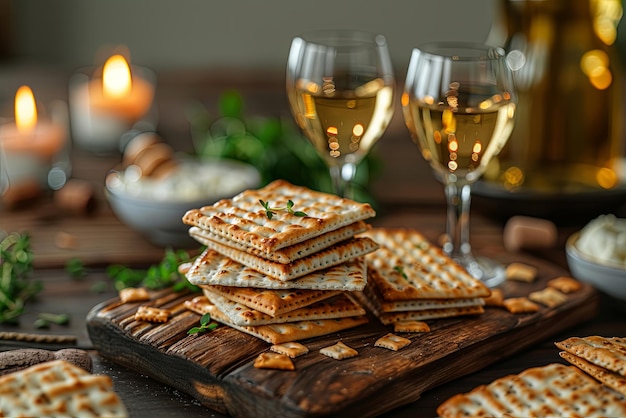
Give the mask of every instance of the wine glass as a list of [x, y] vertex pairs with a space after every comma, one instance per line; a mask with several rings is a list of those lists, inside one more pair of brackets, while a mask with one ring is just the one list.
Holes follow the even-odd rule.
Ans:
[[347, 198], [350, 184], [356, 174], [356, 167], [386, 130], [394, 112], [394, 97], [395, 79], [385, 36], [354, 30], [321, 30], [311, 32], [295, 37], [292, 41], [287, 64], [286, 87], [291, 110], [298, 125], [328, 166], [335, 194]]
[[428, 161], [435, 175], [444, 185], [447, 207], [446, 239], [443, 248], [444, 252], [465, 267], [467, 271], [490, 287], [498, 286], [505, 278], [504, 267], [493, 260], [473, 256], [469, 240], [469, 222], [471, 191], [472, 186], [486, 170], [489, 163], [504, 147], [513, 129], [517, 99], [512, 73], [502, 49], [485, 45], [462, 42], [432, 42], [413, 49], [407, 72], [405, 85], [401, 100], [404, 118], [412, 138], [417, 144], [424, 159]]

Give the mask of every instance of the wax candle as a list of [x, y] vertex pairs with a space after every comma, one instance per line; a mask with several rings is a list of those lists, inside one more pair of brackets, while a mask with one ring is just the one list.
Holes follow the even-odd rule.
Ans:
[[2, 149], [4, 166], [2, 173], [7, 178], [9, 190], [6, 195], [11, 196], [21, 188], [27, 187], [31, 190], [35, 190], [35, 186], [40, 186], [42, 190], [48, 187], [48, 176], [58, 156], [63, 150], [67, 137], [65, 127], [56, 121], [39, 118], [34, 94], [29, 86], [21, 86], [17, 91], [15, 98], [15, 121], [3, 124], [0, 128], [0, 145]]
[[144, 128], [149, 129], [157, 127], [151, 112], [153, 108], [154, 90], [154, 75], [147, 69], [130, 65], [122, 55], [117, 54], [111, 56], [100, 69], [95, 71], [85, 70], [78, 73], [70, 80], [70, 107], [73, 140], [80, 146], [95, 152], [108, 153], [120, 150], [120, 137], [138, 123], [145, 123]]

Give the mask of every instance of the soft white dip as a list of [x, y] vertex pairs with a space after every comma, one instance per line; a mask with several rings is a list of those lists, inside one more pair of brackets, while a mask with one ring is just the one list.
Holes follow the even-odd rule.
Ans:
[[620, 219], [613, 215], [602, 215], [590, 222], [581, 230], [579, 238], [575, 245], [581, 252], [598, 260], [598, 261], [610, 264], [617, 264], [626, 267], [626, 219]]
[[200, 200], [206, 198], [218, 198], [229, 197], [251, 187], [257, 187], [259, 180], [259, 173], [251, 167], [217, 160], [207, 162], [187, 161], [183, 163], [169, 175], [159, 179], [140, 176], [133, 166], [108, 176], [107, 185], [112, 192], [125, 194], [131, 197], [153, 200], [175, 202]]

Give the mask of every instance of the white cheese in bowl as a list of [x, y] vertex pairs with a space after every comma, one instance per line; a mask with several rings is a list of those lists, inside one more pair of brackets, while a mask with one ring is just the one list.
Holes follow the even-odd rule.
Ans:
[[203, 161], [189, 160], [183, 160], [173, 172], [161, 178], [155, 178], [142, 176], [136, 166], [132, 165], [114, 175], [107, 178], [107, 186], [111, 191], [131, 197], [148, 200], [174, 202], [195, 201], [209, 197], [229, 197], [259, 183], [259, 172], [251, 166], [232, 161], [218, 160]]
[[602, 263], [622, 266], [626, 268], [626, 219], [617, 218], [615, 215], [610, 214], [608, 215], [602, 215], [588, 223], [581, 231], [578, 239], [575, 244], [576, 248], [582, 253], [595, 259]]

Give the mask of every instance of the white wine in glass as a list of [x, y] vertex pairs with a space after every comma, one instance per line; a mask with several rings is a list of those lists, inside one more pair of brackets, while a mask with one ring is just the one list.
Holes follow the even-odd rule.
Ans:
[[344, 30], [325, 30], [312, 32], [296, 37], [292, 42], [288, 59], [286, 85], [290, 106], [297, 123], [329, 168], [334, 190], [337, 195], [345, 197], [356, 172], [356, 166], [363, 159], [385, 131], [393, 115], [395, 80], [385, 36], [360, 31]]
[[507, 63], [503, 50], [479, 44], [441, 42], [426, 44], [413, 50], [408, 69], [402, 101], [405, 122], [424, 159], [428, 161], [436, 176], [444, 185], [448, 209], [444, 252], [461, 264], [475, 277], [481, 280], [492, 288], [504, 281], [504, 268], [492, 260], [473, 256], [469, 240], [469, 217], [472, 184], [482, 176], [493, 157], [498, 155], [508, 140], [514, 125], [516, 105], [517, 101], [512, 72]]

